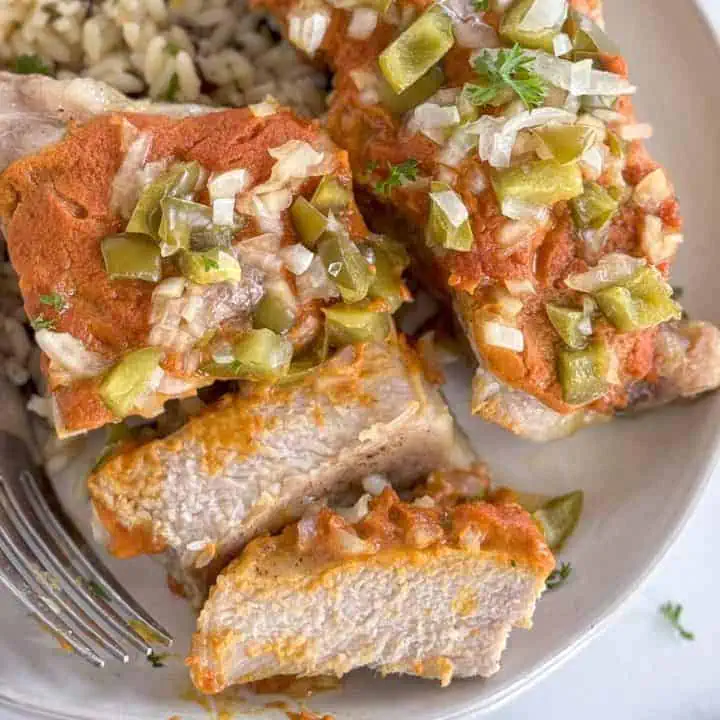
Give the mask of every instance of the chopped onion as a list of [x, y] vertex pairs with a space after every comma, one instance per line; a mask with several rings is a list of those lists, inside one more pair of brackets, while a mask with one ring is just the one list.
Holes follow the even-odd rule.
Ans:
[[358, 7], [352, 11], [351, 18], [346, 32], [351, 39], [364, 40], [370, 37], [376, 28], [378, 20], [378, 13], [370, 8]]
[[473, 194], [478, 195], [485, 191], [489, 185], [488, 181], [483, 171], [478, 168], [474, 168], [468, 178], [468, 187]]
[[335, 511], [344, 518], [348, 522], [352, 524], [359, 522], [369, 513], [369, 503], [371, 496], [367, 494], [363, 494], [353, 506], [349, 508], [339, 508]]
[[517, 298], [499, 289], [498, 291], [497, 304], [500, 309], [500, 314], [505, 318], [512, 320], [521, 312], [524, 306], [523, 302]]
[[546, 207], [527, 202], [517, 198], [510, 197], [504, 200], [502, 204], [501, 211], [503, 215], [514, 220], [519, 220], [532, 219], [544, 224], [549, 218], [549, 209]]
[[472, 381], [472, 387], [471, 410], [475, 415], [481, 406], [491, 398], [498, 394], [502, 389], [500, 384], [493, 374], [481, 367], [478, 367]]
[[644, 253], [648, 258], [652, 264], [657, 264], [673, 257], [683, 240], [682, 234], [669, 234], [665, 235], [663, 232], [663, 222], [659, 217], [648, 215], [644, 219], [641, 235], [641, 246]]
[[[592, 69], [588, 75], [587, 64], [578, 69], [573, 67], [587, 62], [574, 63], [542, 52], [524, 49], [523, 53], [533, 58], [532, 70], [552, 85], [571, 92], [576, 95], [608, 95], [613, 96], [634, 94], [637, 88], [629, 83], [626, 79], [616, 74], [604, 71]], [[496, 57], [498, 50], [482, 50], [486, 53], [490, 53]], [[471, 66], [479, 53], [473, 53], [470, 58]]]
[[362, 484], [364, 490], [371, 495], [376, 496], [381, 495], [385, 488], [391, 487], [387, 479], [384, 475], [377, 473], [373, 473], [363, 479]]
[[233, 196], [228, 198], [219, 198], [213, 201], [212, 206], [212, 221], [215, 226], [234, 226], [235, 216], [234, 210], [235, 206], [235, 200]]
[[263, 102], [249, 105], [248, 108], [252, 114], [256, 117], [262, 118], [271, 116], [277, 114], [279, 107], [279, 105], [276, 99], [270, 95], [268, 95]]
[[633, 194], [633, 202], [648, 212], [656, 212], [664, 201], [672, 196], [672, 190], [665, 173], [660, 167], [647, 175], [636, 185]]
[[500, 229], [498, 235], [498, 242], [505, 248], [509, 250], [514, 250], [516, 246], [521, 243], [528, 244], [541, 226], [535, 219], [527, 219], [506, 222]]
[[642, 140], [651, 138], [653, 134], [653, 129], [651, 125], [646, 123], [640, 123], [636, 124], [626, 124], [619, 128], [618, 134], [622, 140], [629, 141]]
[[565, 284], [572, 289], [583, 292], [591, 293], [616, 284], [629, 278], [639, 268], [646, 264], [644, 260], [619, 253], [612, 253], [603, 257], [595, 267], [585, 272], [571, 275], [566, 278]]
[[448, 185], [454, 185], [457, 180], [457, 173], [448, 167], [440, 166], [437, 170], [435, 174], [435, 179]]
[[165, 374], [157, 387], [157, 391], [165, 395], [176, 396], [191, 391], [196, 387], [194, 383], [184, 379]]
[[62, 333], [41, 329], [35, 333], [35, 338], [42, 351], [55, 363], [75, 377], [93, 377], [107, 369], [110, 363], [97, 353], [87, 350], [82, 342], [69, 333]]
[[229, 364], [233, 362], [235, 358], [232, 346], [227, 342], [222, 342], [212, 348], [212, 357], [213, 361], [219, 364]]
[[307, 10], [299, 9], [292, 10], [289, 15], [289, 39], [291, 43], [312, 57], [321, 45], [330, 24], [331, 14], [327, 9], [321, 8], [308, 13]]
[[280, 254], [288, 270], [295, 275], [300, 275], [308, 270], [314, 257], [314, 253], [301, 244], [297, 243], [285, 247], [280, 250]]
[[208, 189], [211, 201], [223, 198], [230, 198], [234, 199], [236, 195], [246, 191], [250, 183], [250, 173], [244, 168], [238, 168], [212, 177], [208, 184]]
[[458, 127], [446, 142], [438, 157], [438, 161], [443, 164], [452, 167], [456, 167], [461, 164], [467, 155], [476, 143], [476, 139], [474, 135], [468, 132], [465, 126]]
[[110, 208], [124, 218], [129, 218], [135, 207], [142, 185], [142, 179], [140, 172], [144, 165], [152, 142], [152, 136], [148, 133], [141, 133], [130, 145], [120, 166], [113, 179], [111, 193]]
[[460, 123], [460, 114], [456, 106], [443, 106], [430, 102], [426, 102], [415, 108], [407, 124], [408, 130], [412, 133], [421, 132], [439, 145], [445, 141], [445, 130]]
[[553, 28], [562, 26], [567, 16], [568, 9], [567, 0], [535, 0], [531, 5], [519, 24], [518, 29], [524, 32], [540, 32]]
[[319, 257], [315, 256], [312, 260], [307, 271], [297, 277], [296, 282], [299, 300], [303, 303], [309, 300], [316, 299], [321, 299], [326, 301], [339, 296], [339, 292], [337, 286], [332, 280], [328, 274], [323, 263]]
[[153, 300], [157, 298], [180, 298], [183, 294], [186, 282], [184, 277], [178, 276], [176, 277], [170, 277], [163, 280], [155, 287], [152, 294]]
[[271, 175], [267, 181], [253, 188], [253, 194], [264, 194], [281, 189], [293, 179], [304, 179], [313, 175], [322, 174], [322, 170], [318, 168], [324, 158], [324, 153], [316, 151], [309, 143], [297, 140], [290, 140], [281, 146], [269, 149], [268, 152], [276, 161], [272, 168]]
[[191, 323], [197, 320], [204, 312], [206, 304], [202, 295], [194, 295], [188, 298], [182, 311], [181, 316], [187, 323]]
[[505, 285], [508, 291], [513, 295], [535, 294], [536, 291], [533, 282], [529, 279], [523, 279], [521, 280], [506, 280]]
[[485, 343], [491, 346], [503, 348], [517, 352], [522, 352], [524, 348], [524, 338], [523, 334], [519, 329], [505, 325], [492, 321], [485, 321], [483, 324], [483, 338]]
[[436, 502], [432, 497], [428, 495], [424, 495], [423, 497], [417, 498], [413, 501], [413, 505], [418, 507], [431, 509], [436, 506]]
[[555, 56], [558, 57], [562, 56], [570, 52], [573, 48], [572, 42], [569, 36], [565, 33], [558, 33], [553, 39], [553, 51]]
[[371, 553], [374, 549], [372, 544], [362, 539], [355, 534], [341, 528], [333, 527], [331, 531], [332, 536], [338, 545], [342, 555], [348, 556], [352, 556]]
[[235, 248], [241, 259], [242, 263], [256, 267], [272, 274], [282, 273], [283, 263], [278, 254], [280, 247], [280, 235], [273, 233], [264, 233], [264, 234], [247, 239], [237, 244]]
[[628, 117], [619, 112], [603, 108], [596, 108], [591, 111], [591, 116], [594, 117], [604, 124], [611, 123], [615, 123], [626, 124], [628, 121]]
[[491, 48], [495, 48], [500, 47], [501, 43], [499, 38], [495, 29], [483, 22], [476, 15], [462, 21], [454, 22], [453, 27], [456, 43], [461, 47], [470, 49]]
[[549, 123], [570, 124], [575, 122], [576, 116], [564, 110], [556, 108], [544, 107], [529, 111], [523, 111], [511, 118], [484, 116], [465, 127], [467, 131], [478, 136], [479, 157], [494, 167], [500, 168], [509, 167], [513, 148], [518, 134], [521, 130], [544, 125]]
[[430, 197], [455, 229], [461, 226], [469, 217], [468, 211], [458, 194], [451, 190], [439, 192], [430, 193]]
[[377, 87], [378, 83], [378, 79], [377, 74], [366, 70], [358, 69], [353, 69], [349, 74], [355, 85], [358, 90], [361, 91], [371, 88]]
[[580, 163], [586, 175], [586, 179], [596, 180], [602, 174], [604, 165], [604, 156], [600, 147], [596, 145], [590, 147], [584, 152], [580, 158]]

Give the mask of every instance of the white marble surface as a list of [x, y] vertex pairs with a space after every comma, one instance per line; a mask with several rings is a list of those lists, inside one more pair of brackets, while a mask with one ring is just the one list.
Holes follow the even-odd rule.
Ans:
[[[596, 720], [714, 720], [720, 718], [720, 564], [718, 560], [720, 544], [720, 466], [689, 523], [676, 543], [640, 591], [603, 634], [592, 641], [568, 662], [529, 690], [499, 709], [483, 716], [489, 720], [569, 719]], [[659, 606], [666, 601], [680, 602], [684, 605], [683, 622], [697, 636], [693, 642], [682, 640], [658, 613]], [[700, 4], [720, 36], [720, 0], [697, 0]], [[20, 716], [0, 711], [0, 720], [27, 720]], [[576, 572], [592, 572], [592, 568], [577, 568]]]

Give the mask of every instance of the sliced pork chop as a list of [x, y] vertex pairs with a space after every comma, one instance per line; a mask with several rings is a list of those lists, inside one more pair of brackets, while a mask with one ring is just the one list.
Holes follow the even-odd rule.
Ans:
[[370, 473], [385, 473], [399, 486], [415, 480], [436, 467], [470, 459], [470, 452], [457, 447], [453, 421], [437, 390], [426, 382], [413, 354], [397, 344], [348, 347], [319, 371], [291, 385], [259, 390], [247, 396], [228, 395], [171, 436], [124, 449], [107, 461], [88, 479], [94, 510], [107, 533], [107, 548], [118, 557], [165, 552], [173, 574], [193, 598], [203, 598], [205, 583], [250, 539], [300, 516], [309, 502], [344, 491]]
[[518, 505], [478, 501], [445, 504], [426, 495], [413, 503], [404, 503], [388, 488], [369, 503], [368, 513], [353, 522], [326, 508], [286, 529], [281, 536], [255, 539], [219, 577], [201, 614], [188, 663], [195, 686], [204, 693], [216, 693], [233, 684], [247, 683], [276, 675], [342, 675], [358, 667], [439, 679], [445, 686], [454, 677], [489, 676], [496, 672], [511, 628], [530, 627], [535, 604], [554, 565], [553, 556], [529, 514]]

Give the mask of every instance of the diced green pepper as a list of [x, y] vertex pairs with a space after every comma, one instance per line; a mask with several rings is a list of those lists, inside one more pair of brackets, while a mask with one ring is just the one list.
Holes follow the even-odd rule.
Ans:
[[341, 303], [323, 309], [326, 319], [326, 327], [330, 344], [335, 347], [340, 347], [356, 343], [367, 342], [379, 342], [385, 339], [391, 331], [392, 323], [390, 314], [386, 312], [377, 312], [355, 305], [346, 305]]
[[582, 491], [577, 491], [551, 499], [540, 508], [533, 513], [533, 517], [540, 526], [551, 550], [556, 551], [560, 550], [565, 542], [575, 530], [583, 509], [584, 495]]
[[380, 54], [379, 65], [383, 75], [394, 91], [399, 94], [408, 89], [424, 75], [450, 50], [454, 43], [454, 37], [451, 18], [439, 5], [432, 5]]
[[577, 161], [588, 148], [592, 142], [594, 134], [590, 127], [579, 125], [559, 125], [553, 126], [549, 125], [535, 131], [535, 135], [540, 139], [547, 150], [552, 156], [555, 161], [563, 165]]
[[582, 174], [577, 164], [562, 165], [553, 160], [541, 160], [526, 163], [520, 166], [492, 172], [492, 184], [501, 203], [511, 198], [538, 205], [549, 206], [561, 201], [571, 200], [583, 193], [583, 181]]
[[615, 132], [608, 130], [607, 135], [607, 143], [611, 153], [614, 157], [621, 158], [625, 155], [625, 144]]
[[402, 93], [396, 93], [388, 83], [381, 76], [378, 91], [381, 104], [385, 106], [390, 112], [396, 115], [400, 115], [413, 109], [423, 103], [442, 87], [445, 78], [441, 66], [435, 65]]
[[159, 348], [144, 348], [132, 352], [126, 355], [109, 371], [100, 384], [99, 391], [100, 396], [108, 408], [118, 417], [125, 417], [131, 412], [136, 402], [145, 391], [153, 374], [158, 367], [163, 354]]
[[311, 200], [311, 205], [324, 214], [328, 213], [329, 211], [338, 212], [346, 208], [352, 199], [352, 194], [350, 190], [341, 184], [339, 180], [334, 176], [330, 175], [324, 175], [314, 193]]
[[499, 29], [500, 37], [508, 43], [517, 43], [523, 47], [543, 50], [549, 53], [553, 53], [553, 38], [560, 33], [567, 16], [567, 5], [564, 13], [560, 14], [553, 25], [537, 29], [523, 29], [523, 22], [530, 12], [534, 12], [534, 6], [549, 2], [546, 0], [516, 0], [504, 14]]
[[253, 314], [253, 323], [255, 327], [269, 329], [276, 333], [281, 334], [285, 333], [294, 325], [297, 314], [295, 301], [289, 288], [283, 280], [278, 283], [268, 284], [263, 296], [255, 308]]
[[105, 237], [101, 242], [101, 249], [106, 270], [111, 279], [132, 279], [150, 282], [158, 282], [161, 277], [161, 260], [160, 251], [156, 244], [147, 236], [135, 233], [121, 233]]
[[608, 390], [608, 384], [605, 378], [609, 367], [609, 355], [605, 346], [600, 343], [596, 343], [583, 350], [560, 350], [558, 356], [558, 374], [563, 393], [563, 398], [569, 405], [585, 405], [605, 395]]
[[219, 248], [212, 248], [205, 251], [198, 251], [182, 252], [179, 256], [179, 266], [182, 273], [187, 279], [200, 284], [211, 284], [229, 281], [240, 281], [242, 274], [241, 267], [237, 259], [227, 252]]
[[[474, 238], [469, 218], [464, 221], [458, 226], [453, 225], [444, 210], [431, 195], [428, 221], [426, 227], [426, 241], [429, 246], [438, 246], [448, 250], [452, 250], [464, 252], [468, 251], [473, 247]], [[434, 181], [431, 185], [431, 193], [436, 194], [447, 192], [457, 195], [448, 184]]]
[[571, 309], [552, 304], [546, 304], [546, 310], [549, 320], [564, 342], [570, 349], [583, 349], [587, 344], [587, 336], [581, 332], [581, 323], [585, 320], [585, 315], [583, 311]]
[[384, 236], [379, 236], [371, 243], [375, 258], [375, 276], [368, 293], [371, 298], [383, 299], [389, 304], [391, 314], [395, 312], [406, 299], [406, 292], [402, 277], [402, 273], [409, 263], [409, 258], [404, 248], [398, 243]]
[[374, 275], [372, 269], [354, 242], [345, 235], [340, 233], [329, 232], [324, 234], [318, 246], [318, 251], [328, 273], [336, 284], [344, 301], [348, 303], [358, 302], [366, 297]]
[[165, 197], [176, 197], [188, 199], [192, 194], [199, 178], [201, 169], [199, 163], [193, 161], [186, 163], [178, 163], [174, 165], [157, 179], [148, 185], [142, 192], [126, 228], [128, 232], [141, 233], [157, 238], [162, 215], [161, 202]]
[[616, 56], [621, 55], [620, 49], [598, 25], [589, 17], [571, 8], [565, 28], [573, 44], [572, 60], [576, 62], [586, 59], [597, 60], [601, 55]]
[[206, 231], [212, 224], [212, 209], [208, 206], [198, 203], [174, 197], [166, 197], [161, 202], [162, 217], [158, 231], [161, 255], [167, 257], [180, 250], [188, 250], [190, 246], [190, 237], [194, 230]]
[[232, 364], [236, 376], [251, 379], [267, 379], [284, 376], [287, 372], [292, 358], [293, 350], [292, 342], [268, 329], [255, 329], [244, 334], [238, 342], [234, 344], [233, 352], [235, 359]]
[[294, 202], [291, 208], [291, 215], [295, 229], [304, 245], [314, 248], [316, 242], [325, 231], [327, 227], [327, 217], [303, 197], [299, 196]]
[[594, 296], [602, 312], [615, 327], [624, 332], [653, 327], [663, 322], [681, 319], [682, 309], [672, 298], [672, 288], [664, 280], [656, 269], [646, 266], [638, 269], [631, 277], [620, 284], [597, 291]]
[[576, 226], [582, 229], [599, 229], [612, 219], [618, 208], [618, 201], [614, 199], [607, 189], [596, 183], [586, 183], [583, 194], [571, 201], [571, 209]]

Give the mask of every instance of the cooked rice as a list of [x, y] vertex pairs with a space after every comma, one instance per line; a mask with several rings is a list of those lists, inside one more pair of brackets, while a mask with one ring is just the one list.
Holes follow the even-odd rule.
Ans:
[[22, 55], [39, 56], [59, 78], [80, 75], [102, 80], [130, 95], [146, 95], [152, 98], [235, 106], [258, 102], [268, 94], [305, 115], [316, 116], [324, 112], [327, 76], [301, 61], [293, 47], [283, 40], [265, 15], [248, 11], [245, 0], [107, 0], [93, 3], [88, 0], [6, 0], [0, 3], [0, 64], [12, 68], [16, 58]]
[[[301, 60], [294, 48], [283, 40], [266, 15], [249, 11], [245, 0], [49, 0], [0, 0], [0, 66], [13, 70], [20, 56], [36, 56], [59, 78], [83, 76], [101, 80], [127, 94], [161, 100], [239, 106], [261, 102], [268, 94], [306, 116], [319, 116], [325, 111], [327, 76]], [[46, 386], [40, 372], [40, 351], [31, 339], [16, 276], [0, 236], [0, 371], [22, 390], [29, 404], [33, 433], [50, 475], [62, 469], [83, 447], [82, 438], [59, 440], [47, 423], [51, 422], [50, 401], [42, 396]], [[172, 409], [161, 422], [171, 426], [197, 409], [189, 402]]]

